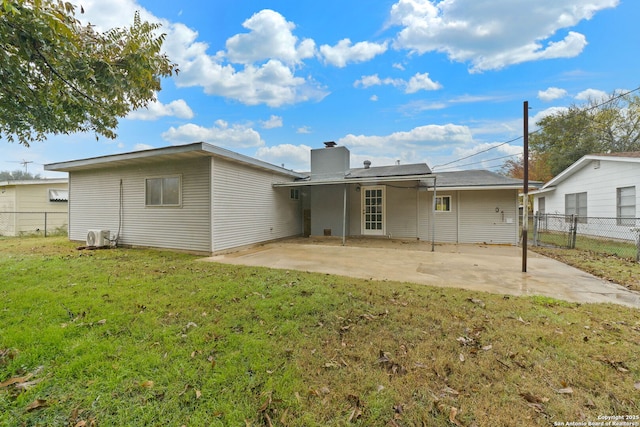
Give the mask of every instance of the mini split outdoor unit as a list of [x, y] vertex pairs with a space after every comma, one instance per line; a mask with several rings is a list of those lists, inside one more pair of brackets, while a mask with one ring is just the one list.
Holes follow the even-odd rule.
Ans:
[[92, 230], [88, 230], [86, 241], [87, 246], [97, 247], [106, 246], [110, 243], [109, 237], [110, 233], [109, 230], [104, 230], [94, 229]]

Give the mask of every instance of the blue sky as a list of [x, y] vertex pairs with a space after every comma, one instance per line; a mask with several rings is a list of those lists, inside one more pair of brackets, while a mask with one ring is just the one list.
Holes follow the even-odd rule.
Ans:
[[120, 120], [116, 141], [88, 134], [53, 136], [28, 148], [0, 140], [0, 170], [20, 170], [26, 160], [29, 172], [57, 178], [61, 174], [43, 171], [43, 164], [203, 141], [295, 170], [309, 170], [309, 150], [331, 140], [351, 149], [353, 167], [360, 167], [366, 158], [376, 165], [425, 162], [437, 171], [460, 169], [499, 169], [505, 160], [522, 152], [522, 139], [468, 158], [473, 154], [521, 136], [523, 100], [529, 101], [531, 130], [539, 118], [570, 105], [640, 86], [637, 21], [640, 16], [640, 2], [629, 0], [327, 0], [323, 1], [255, 0], [172, 1], [160, 0], [82, 0], [83, 20], [103, 29], [130, 24], [137, 9], [145, 20], [161, 22], [167, 36], [164, 49], [181, 70], [178, 75], [164, 80], [157, 102]]

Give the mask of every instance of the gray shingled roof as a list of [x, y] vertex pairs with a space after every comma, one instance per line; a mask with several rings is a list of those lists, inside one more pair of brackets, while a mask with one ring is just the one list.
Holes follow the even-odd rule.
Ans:
[[391, 177], [398, 176], [421, 175], [431, 173], [430, 169], [425, 162], [417, 164], [396, 165], [375, 167], [350, 169], [345, 175], [346, 179], [355, 178]]
[[523, 186], [523, 180], [508, 177], [486, 170], [466, 170], [464, 171], [442, 172], [436, 173], [437, 179], [437, 187], [467, 187], [496, 186]]

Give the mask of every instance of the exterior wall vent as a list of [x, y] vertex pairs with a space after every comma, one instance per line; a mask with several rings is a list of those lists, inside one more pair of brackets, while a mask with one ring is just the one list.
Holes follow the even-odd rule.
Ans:
[[365, 160], [364, 163], [364, 167], [365, 169], [369, 169], [372, 163], [371, 161], [367, 160]]

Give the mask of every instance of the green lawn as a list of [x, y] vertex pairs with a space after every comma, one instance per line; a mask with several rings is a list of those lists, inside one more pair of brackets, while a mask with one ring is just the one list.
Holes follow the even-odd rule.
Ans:
[[609, 305], [583, 305], [539, 297], [518, 298], [403, 283], [368, 281], [320, 274], [222, 265], [199, 261], [195, 256], [165, 251], [130, 249], [80, 251], [63, 238], [0, 238], [0, 426], [372, 426], [549, 426], [556, 422], [598, 421], [598, 415], [640, 415], [640, 317], [635, 309]]

